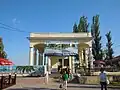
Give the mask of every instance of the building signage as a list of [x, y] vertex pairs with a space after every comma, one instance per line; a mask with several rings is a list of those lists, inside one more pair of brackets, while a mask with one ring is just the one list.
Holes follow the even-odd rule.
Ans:
[[64, 40], [66, 41], [62, 41], [58, 40], [60, 41], [54, 40], [56, 41], [51, 40], [47, 40], [46, 42], [45, 40], [45, 44], [78, 44], [78, 42], [77, 40], [75, 41], [76, 40], [72, 41], [68, 41]]

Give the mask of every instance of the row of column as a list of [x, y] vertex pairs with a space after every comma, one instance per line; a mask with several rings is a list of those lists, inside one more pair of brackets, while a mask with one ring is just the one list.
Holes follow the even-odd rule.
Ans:
[[44, 53], [41, 53], [38, 49], [31, 47], [30, 46], [30, 50], [29, 55], [30, 53], [29, 58], [29, 65], [44, 65], [45, 60], [44, 62], [45, 59], [44, 56]]
[[80, 62], [80, 66], [86, 66], [84, 67], [88, 68], [88, 64], [90, 64], [90, 67], [93, 68], [93, 63], [92, 50], [91, 48], [85, 48], [83, 49], [79, 49], [79, 56]]

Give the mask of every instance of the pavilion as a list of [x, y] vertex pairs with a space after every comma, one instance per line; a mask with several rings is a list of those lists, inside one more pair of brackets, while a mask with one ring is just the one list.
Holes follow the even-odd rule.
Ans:
[[[88, 68], [88, 63], [90, 63], [91, 68], [93, 67], [93, 63], [92, 48], [91, 50], [92, 44], [92, 38], [91, 33], [30, 33], [30, 37], [29, 35], [28, 39], [30, 42], [29, 59], [29, 65], [47, 65], [48, 67], [48, 71], [51, 72], [53, 70], [57, 70], [60, 63], [62, 64], [62, 68], [65, 68], [66, 66], [70, 66], [69, 67], [74, 74], [74, 63], [75, 59], [74, 55], [77, 54], [79, 55], [79, 60], [81, 68], [82, 66], [86, 66], [84, 67]], [[51, 50], [55, 53], [58, 52], [58, 54], [62, 54], [63, 55], [59, 55], [48, 55], [49, 49], [46, 49], [46, 45], [50, 45], [48, 44], [69, 44], [70, 46], [71, 47], [65, 50], [69, 51], [69, 55], [64, 55], [63, 54], [64, 53], [59, 53], [62, 51], [58, 50]], [[74, 45], [78, 47], [74, 48], [71, 46]], [[76, 50], [77, 48], [77, 53], [72, 51]]]

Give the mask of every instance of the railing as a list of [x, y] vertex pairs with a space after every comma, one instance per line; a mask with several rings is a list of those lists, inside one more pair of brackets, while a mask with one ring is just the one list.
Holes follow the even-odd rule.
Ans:
[[[29, 68], [26, 68], [26, 66], [16, 66], [16, 67], [19, 67], [18, 69], [16, 68], [15, 72], [18, 74], [18, 76], [20, 75], [20, 76], [23, 75], [24, 76], [25, 75], [26, 76], [27, 75], [27, 76], [44, 76], [45, 73], [46, 73], [46, 69], [47, 69], [46, 65], [34, 65], [34, 66], [32, 66], [32, 69], [30, 70]], [[23, 69], [24, 69], [24, 72], [23, 72]], [[29, 73], [28, 70], [29, 70]], [[29, 67], [29, 66], [28, 67]]]
[[0, 89], [4, 89], [11, 86], [16, 84], [16, 75], [15, 73], [13, 77], [13, 75], [1, 76], [0, 81]]
[[15, 73], [16, 71], [16, 66], [0, 66], [0, 73], [4, 73], [2, 72], [6, 73], [10, 72]]
[[[116, 72], [120, 71], [120, 69], [116, 68], [105, 68], [105, 71], [110, 72]], [[96, 67], [91, 70], [95, 72], [101, 71], [99, 70], [102, 68], [97, 67]]]
[[120, 76], [113, 76], [113, 81], [116, 82], [120, 82]]

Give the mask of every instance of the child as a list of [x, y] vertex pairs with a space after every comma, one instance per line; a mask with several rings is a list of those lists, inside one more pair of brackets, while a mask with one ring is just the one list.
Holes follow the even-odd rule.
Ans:
[[65, 90], [67, 90], [67, 87], [68, 75], [66, 72], [66, 70], [63, 75], [63, 86], [65, 86]]

